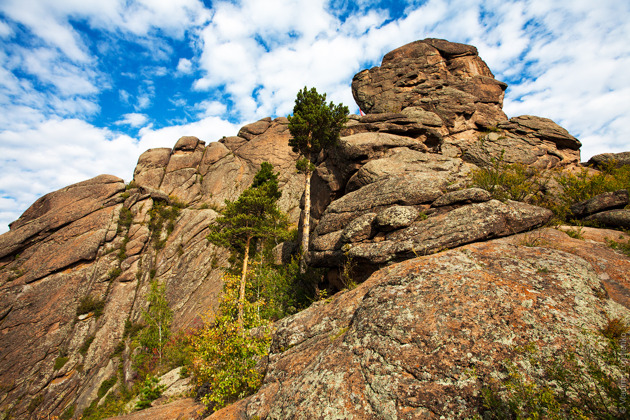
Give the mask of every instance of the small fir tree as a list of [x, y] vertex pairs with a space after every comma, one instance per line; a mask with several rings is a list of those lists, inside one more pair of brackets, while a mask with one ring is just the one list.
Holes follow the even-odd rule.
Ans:
[[277, 206], [277, 201], [281, 195], [278, 186], [277, 174], [273, 173], [273, 166], [267, 162], [263, 162], [251, 186], [242, 193], [236, 201], [226, 201], [225, 206], [220, 215], [210, 227], [208, 240], [216, 245], [226, 247], [242, 258], [242, 268], [238, 302], [238, 322], [239, 330], [243, 331], [243, 308], [250, 251], [254, 240], [267, 237], [274, 236], [286, 229], [287, 223], [286, 217], [281, 213]]
[[[305, 185], [304, 190], [305, 202], [302, 220], [302, 253], [308, 253], [310, 229], [310, 179], [314, 168], [313, 161], [321, 150], [329, 149], [338, 143], [340, 132], [346, 122], [349, 109], [341, 104], [336, 105], [331, 102], [326, 105], [326, 94], [320, 95], [314, 87], [308, 90], [305, 86], [304, 89], [298, 92], [293, 111], [293, 115], [288, 117], [289, 121], [289, 128], [292, 138], [288, 141], [294, 152], [299, 153], [301, 157], [296, 164], [297, 170], [305, 174]], [[301, 260], [301, 271], [303, 272], [305, 268], [304, 258]]]

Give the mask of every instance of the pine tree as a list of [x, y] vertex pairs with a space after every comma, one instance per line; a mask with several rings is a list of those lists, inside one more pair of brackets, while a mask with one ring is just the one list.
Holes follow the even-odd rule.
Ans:
[[280, 211], [276, 204], [281, 195], [278, 186], [277, 174], [273, 173], [273, 166], [267, 162], [263, 162], [251, 186], [242, 193], [236, 201], [226, 201], [225, 206], [220, 215], [210, 227], [208, 240], [216, 245], [222, 246], [231, 250], [243, 259], [238, 304], [238, 325], [241, 332], [243, 328], [243, 306], [245, 299], [245, 292], [249, 257], [252, 246], [254, 240], [275, 235], [286, 228], [287, 223], [286, 218]]
[[309, 246], [310, 224], [310, 180], [314, 167], [313, 160], [322, 149], [329, 149], [338, 143], [340, 132], [346, 122], [349, 109], [341, 104], [336, 105], [331, 102], [326, 105], [326, 94], [321, 95], [313, 88], [309, 90], [305, 87], [302, 91], [298, 92], [293, 111], [293, 115], [288, 117], [289, 121], [289, 129], [292, 136], [289, 143], [295, 153], [300, 153], [301, 157], [296, 164], [297, 169], [305, 174], [305, 185], [304, 190], [305, 202], [302, 220], [302, 251], [301, 272], [305, 269], [304, 255], [308, 252]]

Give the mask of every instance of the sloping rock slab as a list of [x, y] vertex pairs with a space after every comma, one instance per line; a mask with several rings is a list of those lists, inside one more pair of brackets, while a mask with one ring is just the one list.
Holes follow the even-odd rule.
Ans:
[[630, 152], [622, 152], [620, 153], [607, 153], [599, 154], [594, 156], [589, 159], [588, 164], [600, 169], [613, 162], [614, 161], [617, 167], [625, 165], [630, 165]]
[[347, 194], [329, 205], [316, 229], [317, 234], [322, 235], [344, 228], [347, 223], [357, 217], [374, 209], [386, 207], [393, 205], [413, 205], [423, 203], [430, 203], [442, 194], [447, 185], [446, 178], [427, 178], [425, 173], [410, 173], [404, 176], [398, 176], [379, 180]]
[[168, 404], [150, 408], [122, 416], [111, 417], [108, 419], [123, 420], [154, 420], [158, 419], [165, 420], [196, 420], [201, 419], [202, 414], [206, 409], [204, 405], [194, 401], [191, 397], [186, 399], [178, 400]]
[[84, 217], [103, 208], [124, 201], [119, 195], [125, 190], [124, 180], [111, 175], [100, 175], [92, 179], [68, 186], [59, 190], [45, 195], [37, 200], [15, 221], [10, 226], [10, 231], [0, 236], [0, 258], [7, 256], [25, 247], [34, 240], [43, 238], [61, 227]]
[[[510, 235], [543, 225], [552, 217], [552, 211], [520, 202], [510, 202], [505, 203], [495, 200], [468, 205], [437, 216], [415, 222], [409, 227], [395, 231], [387, 235], [384, 240], [345, 245], [342, 249], [333, 251], [343, 252], [349, 257], [363, 263], [380, 264], [424, 255], [474, 242]], [[326, 266], [335, 261], [313, 252], [313, 263]]]
[[254, 395], [212, 415], [211, 419], [233, 418], [300, 419], [325, 418], [471, 418], [481, 407], [480, 391], [490, 380], [504, 377], [499, 367], [505, 358], [519, 360], [528, 356], [514, 352], [515, 347], [532, 343], [544, 355], [582, 343], [591, 344], [589, 333], [605, 326], [607, 316], [627, 316], [629, 311], [602, 296], [602, 284], [592, 266], [582, 258], [554, 249], [513, 245], [497, 240], [403, 262], [378, 271], [356, 289], [335, 295], [330, 302], [323, 302], [280, 322], [272, 343], [267, 372], [261, 389]]

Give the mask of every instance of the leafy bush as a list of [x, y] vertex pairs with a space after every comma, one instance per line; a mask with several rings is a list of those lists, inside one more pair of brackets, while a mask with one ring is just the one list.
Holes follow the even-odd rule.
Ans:
[[534, 202], [539, 202], [546, 186], [546, 181], [538, 170], [518, 163], [509, 164], [504, 161], [503, 152], [498, 159], [494, 158], [491, 160], [490, 164], [477, 170], [472, 172], [472, 184], [489, 192], [493, 198], [502, 201], [508, 200]]
[[559, 219], [565, 221], [570, 218], [570, 206], [575, 203], [589, 199], [606, 192], [612, 192], [621, 189], [630, 189], [630, 165], [626, 165], [621, 167], [616, 167], [616, 162], [611, 162], [600, 171], [595, 172], [585, 169], [575, 174], [562, 172], [554, 177], [560, 188], [560, 193], [555, 197], [550, 207]]
[[182, 203], [176, 203], [177, 205], [170, 206], [157, 200], [149, 212], [150, 219], [149, 220], [148, 226], [151, 232], [151, 238], [156, 249], [162, 249], [166, 243], [161, 238], [162, 232], [164, 228], [165, 223], [167, 232], [169, 235], [174, 228], [174, 223], [180, 213], [180, 207], [177, 206]]
[[[508, 200], [521, 201], [546, 207], [553, 211], [558, 222], [566, 222], [571, 218], [570, 206], [578, 202], [592, 198], [602, 193], [616, 191], [620, 189], [630, 189], [630, 165], [616, 167], [616, 162], [612, 162], [600, 171], [584, 169], [577, 173], [557, 172], [552, 177], [551, 172], [544, 173], [536, 169], [517, 163], [509, 164], [504, 161], [503, 154], [497, 159], [493, 158], [489, 164], [476, 170], [471, 174], [472, 185], [486, 190], [491, 193], [493, 198], [503, 201]], [[556, 191], [551, 191], [550, 184], [556, 184]]]
[[261, 299], [253, 303], [246, 301], [244, 307], [243, 330], [240, 329], [237, 321], [238, 305], [238, 286], [241, 279], [237, 276], [227, 274], [224, 278], [225, 283], [224, 292], [220, 300], [220, 310], [212, 320], [212, 314], [206, 315], [203, 329], [193, 340], [193, 358], [192, 367], [199, 385], [207, 382], [211, 391], [202, 397], [202, 402], [216, 411], [229, 403], [253, 393], [259, 388], [263, 375], [254, 368], [259, 360], [267, 354], [270, 341], [270, 324], [259, 315], [264, 303]]
[[[122, 207], [119, 213], [119, 216], [117, 232], [118, 234], [124, 230], [128, 230], [133, 222], [133, 214], [130, 209], [126, 208], [127, 207]], [[127, 195], [130, 193], [126, 193]]]

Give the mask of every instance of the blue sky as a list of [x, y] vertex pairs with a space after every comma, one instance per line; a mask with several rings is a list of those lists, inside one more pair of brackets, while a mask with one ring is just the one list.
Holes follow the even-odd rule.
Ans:
[[551, 118], [581, 140], [583, 161], [596, 153], [630, 151], [630, 2], [618, 0], [524, 0], [432, 0], [426, 1], [268, 0], [216, 1], [182, 0], [0, 0], [0, 234], [40, 195], [105, 172], [130, 180], [139, 154], [152, 147], [172, 147], [180, 136], [194, 135], [208, 143], [236, 133], [239, 127], [264, 117], [285, 116], [291, 112], [296, 92], [305, 85], [316, 87], [333, 101], [346, 103], [353, 112], [358, 112], [349, 87], [354, 73], [379, 64], [384, 53], [412, 41], [432, 37], [475, 45], [498, 79], [509, 83], [504, 108], [509, 117], [528, 114]]

